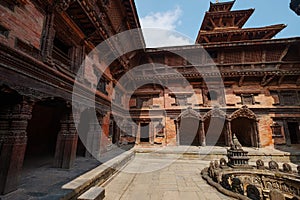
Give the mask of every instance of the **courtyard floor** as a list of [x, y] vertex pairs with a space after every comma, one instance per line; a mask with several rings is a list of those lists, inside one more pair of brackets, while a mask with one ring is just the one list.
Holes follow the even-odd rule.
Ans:
[[224, 200], [232, 199], [220, 193], [214, 188], [208, 185], [205, 180], [203, 180], [200, 174], [202, 169], [208, 166], [209, 161], [191, 160], [180, 160], [169, 158], [170, 159], [161, 158], [154, 156], [150, 156], [147, 154], [136, 154], [136, 157], [118, 174], [102, 186], [105, 188], [105, 200], [142, 200], [179, 200], [186, 199], [191, 200], [195, 199]]

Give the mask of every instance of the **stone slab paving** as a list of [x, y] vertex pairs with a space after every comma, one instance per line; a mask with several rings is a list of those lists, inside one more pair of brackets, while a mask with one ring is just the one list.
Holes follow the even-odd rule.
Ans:
[[201, 170], [209, 165], [209, 161], [191, 160], [185, 160], [167, 159], [143, 153], [144, 154], [136, 154], [136, 157], [118, 174], [102, 186], [105, 188], [105, 200], [164, 200], [194, 200], [192, 199], [227, 200], [232, 199], [220, 193], [214, 188], [208, 185], [205, 180], [203, 180], [200, 174]]

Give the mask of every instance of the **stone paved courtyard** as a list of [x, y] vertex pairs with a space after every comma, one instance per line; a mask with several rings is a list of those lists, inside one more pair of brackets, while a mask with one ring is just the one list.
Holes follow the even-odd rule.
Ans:
[[[142, 200], [179, 200], [186, 199], [190, 200], [197, 199], [223, 200], [232, 199], [220, 193], [215, 189], [207, 184], [201, 177], [200, 174], [201, 170], [209, 164], [209, 161], [191, 160], [178, 160], [170, 158], [160, 158], [156, 156], [150, 156], [147, 154], [137, 154], [133, 161], [128, 164], [120, 173], [103, 185], [104, 186], [106, 195], [105, 200], [115, 200], [119, 199], [126, 200], [133, 200], [137, 199]], [[138, 173], [142, 171], [147, 173]]]

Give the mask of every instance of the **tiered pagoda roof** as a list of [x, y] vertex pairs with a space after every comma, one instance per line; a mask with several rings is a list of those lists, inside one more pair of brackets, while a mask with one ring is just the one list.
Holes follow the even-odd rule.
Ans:
[[270, 39], [273, 37], [284, 28], [287, 26], [282, 24], [275, 25], [257, 28], [243, 28], [244, 25], [250, 17], [254, 11], [254, 9], [241, 10], [231, 11], [235, 1], [229, 1], [231, 2], [214, 3], [210, 3], [210, 7], [208, 12], [206, 13], [196, 40], [196, 43], [205, 43], [226, 42], [239, 41], [261, 39]]

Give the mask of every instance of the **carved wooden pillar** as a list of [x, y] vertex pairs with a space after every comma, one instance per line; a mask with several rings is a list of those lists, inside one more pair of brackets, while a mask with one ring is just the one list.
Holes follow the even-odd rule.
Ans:
[[75, 125], [78, 121], [74, 123], [72, 111], [69, 107], [63, 114], [63, 116], [60, 122], [61, 124], [61, 128], [57, 138], [56, 149], [55, 153], [54, 166], [55, 167], [67, 169], [71, 168], [73, 166], [76, 155], [78, 137]]
[[43, 61], [51, 63], [52, 61], [52, 55], [54, 36], [55, 38], [54, 21], [55, 16], [54, 13], [53, 8], [49, 8], [46, 17], [44, 29], [42, 47], [42, 51]]
[[28, 123], [28, 121], [31, 117], [34, 102], [30, 100], [23, 100], [19, 103], [14, 105], [5, 105], [0, 111], [0, 194], [5, 194], [13, 191], [17, 189], [18, 184], [18, 180], [23, 164], [27, 141], [26, 131]]
[[155, 129], [154, 126], [154, 122], [150, 122], [149, 127], [150, 125], [150, 128], [149, 141], [151, 145], [154, 145]]
[[227, 139], [228, 137], [227, 142], [229, 143], [225, 144], [229, 146], [229, 147], [233, 144], [232, 137], [231, 125], [231, 121], [229, 119], [226, 124], [227, 124]]
[[254, 124], [253, 127], [254, 125], [255, 136], [256, 144], [254, 145], [258, 148], [261, 148], [260, 138], [259, 135], [258, 124], [258, 120], [255, 120], [255, 123], [252, 124]]
[[200, 141], [201, 146], [206, 146], [206, 138], [204, 126], [204, 121], [202, 121], [201, 120], [199, 129], [200, 131], [200, 137], [201, 143]]
[[288, 128], [288, 124], [286, 120], [286, 119], [283, 120], [284, 132], [286, 143], [289, 147], [291, 144], [291, 140], [290, 133]]
[[176, 120], [174, 120], [175, 125], [176, 129], [176, 143], [178, 147], [180, 144], [180, 139], [179, 126], [179, 122]]
[[139, 145], [140, 143], [141, 129], [141, 124], [142, 123], [138, 122], [138, 125], [136, 139], [136, 144]]

